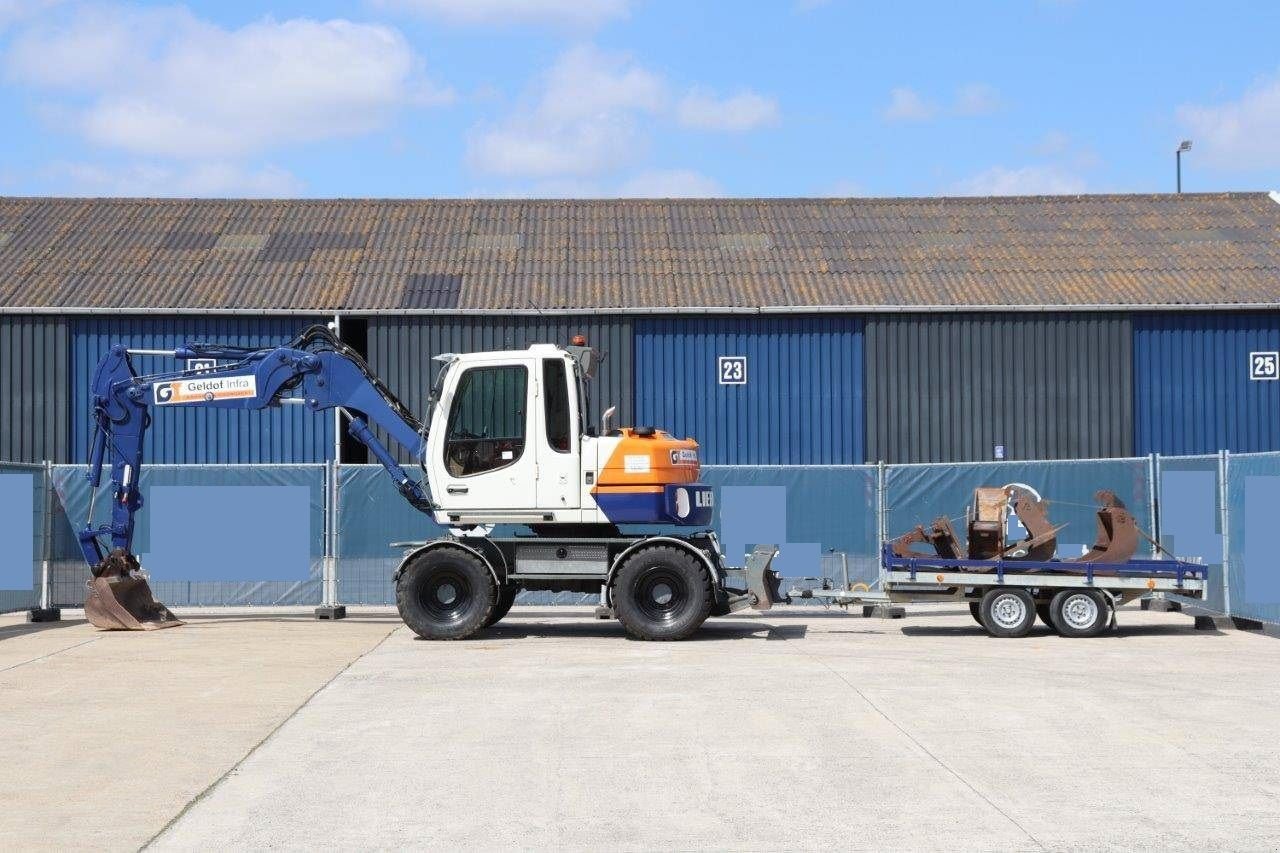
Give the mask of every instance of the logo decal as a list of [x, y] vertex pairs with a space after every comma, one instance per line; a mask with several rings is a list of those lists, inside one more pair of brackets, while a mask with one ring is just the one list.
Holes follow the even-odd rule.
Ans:
[[156, 405], [165, 405], [210, 402], [219, 400], [253, 398], [257, 396], [256, 375], [245, 375], [179, 380], [159, 383], [154, 386], [154, 401]]

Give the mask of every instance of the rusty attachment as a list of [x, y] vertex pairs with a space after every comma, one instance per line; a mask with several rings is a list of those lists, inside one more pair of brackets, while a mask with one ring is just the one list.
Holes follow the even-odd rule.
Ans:
[[153, 630], [183, 625], [168, 608], [155, 600], [144, 573], [135, 557], [117, 548], [92, 569], [93, 577], [88, 581], [85, 605], [86, 617], [91, 624], [102, 630]]
[[1124, 563], [1131, 559], [1137, 551], [1139, 542], [1139, 530], [1135, 519], [1115, 493], [1108, 490], [1099, 490], [1094, 497], [1100, 506], [1097, 512], [1097, 533], [1094, 546], [1084, 555], [1066, 562], [1079, 563]]
[[[912, 530], [894, 539], [890, 544], [892, 552], [896, 557], [905, 557], [920, 556], [931, 557], [935, 555], [947, 559], [957, 559], [960, 555], [960, 547], [953, 527], [948, 517], [939, 517], [932, 522], [930, 529], [926, 531], [923, 525], [918, 525]], [[911, 545], [929, 543], [934, 548], [934, 554], [914, 550]]]

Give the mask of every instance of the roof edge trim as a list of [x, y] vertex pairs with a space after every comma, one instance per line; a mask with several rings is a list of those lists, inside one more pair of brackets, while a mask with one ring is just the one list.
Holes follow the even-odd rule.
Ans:
[[751, 307], [731, 306], [692, 306], [564, 308], [552, 309], [520, 308], [498, 309], [369, 309], [347, 308], [280, 309], [122, 307], [0, 307], [0, 315], [91, 315], [95, 314], [154, 316], [294, 316], [301, 317], [334, 316], [529, 316], [659, 315], [674, 313], [717, 315], [829, 314], [1004, 313], [1066, 313], [1232, 311], [1280, 311], [1280, 301], [1241, 303], [1110, 304], [926, 305], [830, 305]]

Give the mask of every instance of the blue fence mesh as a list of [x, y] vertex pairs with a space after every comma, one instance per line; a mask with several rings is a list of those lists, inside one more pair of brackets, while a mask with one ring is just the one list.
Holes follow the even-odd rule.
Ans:
[[30, 609], [38, 603], [41, 568], [44, 552], [46, 497], [45, 469], [41, 466], [0, 463], [0, 536], [6, 544], [7, 553], [0, 565], [0, 613]]
[[[134, 546], [158, 599], [172, 606], [279, 605], [314, 605], [320, 603], [324, 549], [326, 473], [323, 465], [231, 465], [223, 466], [157, 465], [144, 468], [140, 482], [145, 509], [137, 515]], [[83, 526], [91, 500], [84, 465], [52, 468], [63, 535], [56, 538], [51, 583], [55, 606], [81, 606], [87, 569], [78, 551], [74, 531]], [[102, 524], [110, 515], [110, 495], [100, 491], [94, 510], [94, 524]]]
[[1225, 612], [1223, 576], [1223, 538], [1220, 494], [1219, 457], [1214, 455], [1157, 458], [1159, 501], [1159, 538], [1163, 548], [1180, 558], [1203, 563], [1208, 567], [1208, 582], [1205, 597], [1198, 603], [1217, 612]]
[[[1072, 556], [1093, 542], [1097, 489], [1107, 488], [1121, 496], [1145, 530], [1158, 530], [1162, 545], [1173, 554], [1211, 566], [1206, 606], [1236, 615], [1280, 623], [1280, 574], [1264, 534], [1280, 501], [1280, 453], [1229, 456], [1225, 537], [1217, 456], [1070, 461], [1030, 461], [885, 466], [883, 520], [877, 515], [879, 471], [873, 466], [707, 466], [702, 478], [718, 492], [714, 523], [730, 562], [738, 562], [753, 545], [765, 542], [781, 545], [776, 565], [790, 584], [818, 575], [840, 580], [846, 565], [850, 582], [874, 583], [878, 575], [879, 530], [891, 537], [943, 514], [960, 520], [976, 486], [1026, 483], [1050, 499], [1050, 520], [1067, 526], [1059, 535], [1059, 556]], [[322, 599], [327, 483], [325, 466], [159, 466], [145, 468], [141, 483], [147, 508], [139, 517], [135, 544], [158, 597], [172, 605], [317, 605]], [[38, 602], [42, 555], [50, 554], [52, 605], [80, 606], [87, 573], [73, 533], [84, 522], [89, 492], [83, 466], [53, 466], [50, 477], [55, 491], [46, 552], [44, 472], [37, 466], [0, 465], [0, 492], [9, 542], [30, 543], [0, 572], [0, 610], [24, 609]], [[335, 548], [336, 601], [345, 604], [393, 605], [392, 574], [402, 555], [391, 542], [427, 540], [444, 532], [431, 519], [405, 503], [379, 465], [339, 468]], [[521, 603], [572, 603], [592, 600], [592, 595], [529, 593]], [[94, 512], [98, 523], [108, 517], [108, 500], [101, 495]], [[1153, 520], [1152, 476], [1158, 493], [1159, 526]], [[1223, 578], [1224, 548], [1229, 573]]]
[[1277, 511], [1280, 506], [1280, 453], [1230, 455], [1228, 463], [1227, 492], [1227, 583], [1225, 592], [1230, 615], [1280, 623], [1280, 561], [1273, 537]]
[[[1015, 483], [1029, 485], [1050, 502], [1048, 513], [1052, 523], [1067, 525], [1058, 535], [1058, 557], [1065, 558], [1082, 554], [1095, 540], [1097, 503], [1093, 495], [1100, 489], [1112, 490], [1126, 505], [1144, 530], [1153, 531], [1149, 459], [1022, 461], [888, 466], [886, 473], [886, 535], [891, 538], [945, 514], [962, 530], [965, 508], [972, 500], [973, 490], [979, 486], [1002, 486]], [[1020, 533], [1015, 525], [1010, 535]]]

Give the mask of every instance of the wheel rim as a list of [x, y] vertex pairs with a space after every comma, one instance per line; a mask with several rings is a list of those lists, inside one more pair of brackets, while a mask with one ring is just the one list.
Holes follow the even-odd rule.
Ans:
[[434, 621], [446, 623], [457, 622], [464, 618], [475, 596], [471, 583], [462, 573], [452, 569], [436, 570], [420, 588], [419, 601], [421, 605]]
[[641, 611], [650, 621], [666, 624], [673, 622], [679, 617], [689, 597], [685, 581], [678, 573], [664, 566], [655, 566], [644, 571], [637, 577], [634, 588], [634, 600]]
[[1008, 593], [998, 595], [993, 601], [989, 611], [990, 619], [998, 626], [1005, 629], [1013, 629], [1021, 625], [1026, 619], [1028, 610], [1025, 601], [1019, 596]]
[[1064, 602], [1061, 608], [1061, 618], [1068, 627], [1077, 630], [1086, 630], [1092, 627], [1098, 619], [1099, 611], [1097, 602], [1092, 596], [1081, 593], [1070, 595]]

